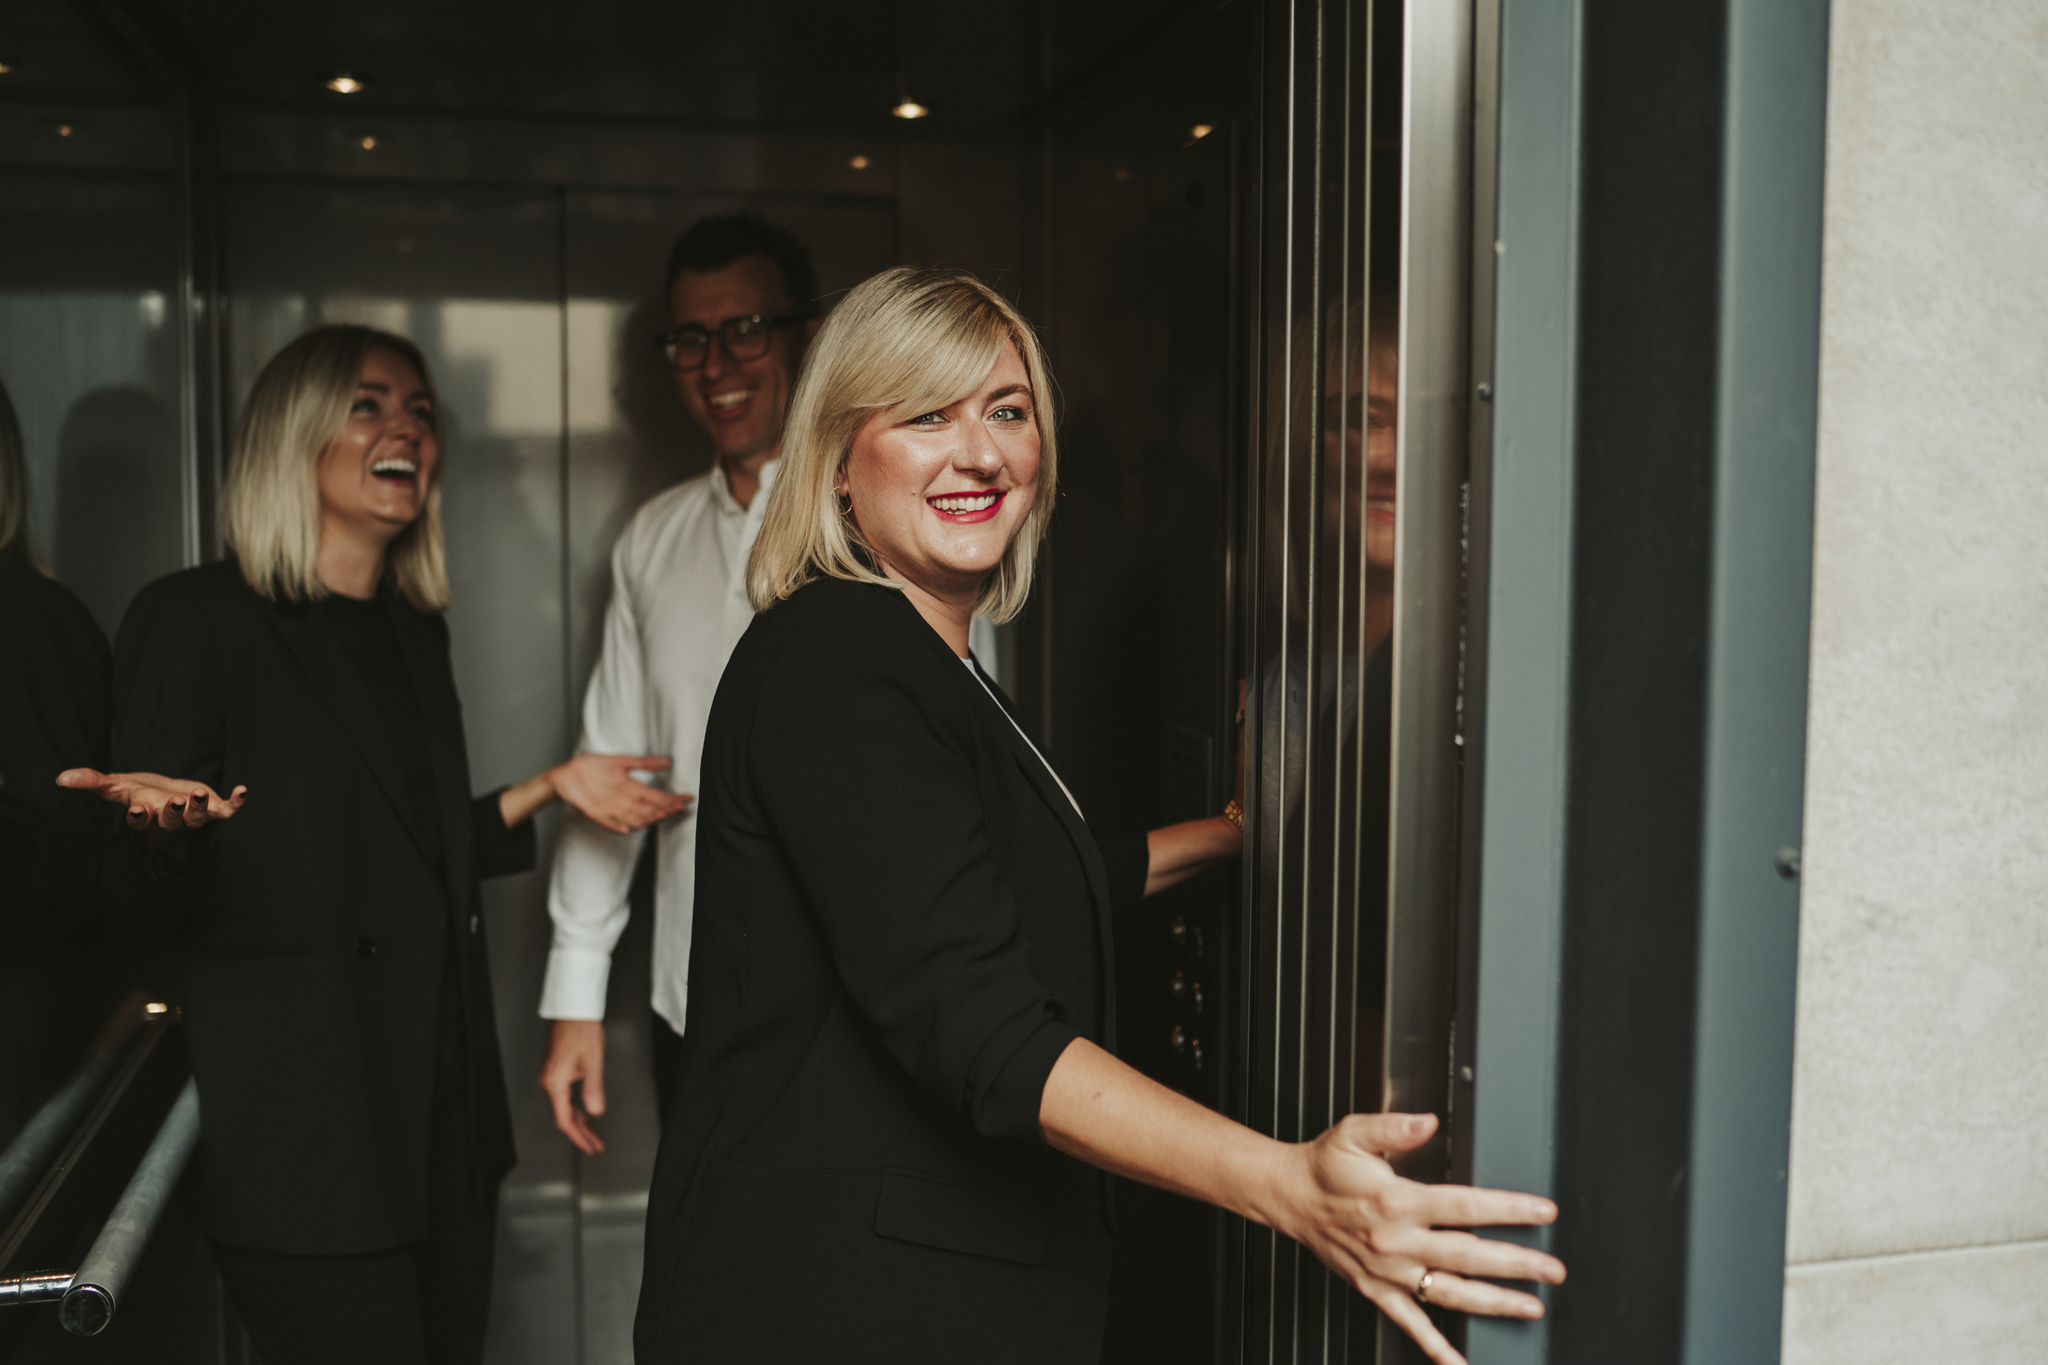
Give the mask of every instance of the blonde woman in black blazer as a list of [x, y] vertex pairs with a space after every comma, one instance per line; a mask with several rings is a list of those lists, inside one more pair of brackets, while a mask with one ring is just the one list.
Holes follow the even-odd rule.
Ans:
[[[1555, 1208], [1531, 1196], [1405, 1182], [1376, 1153], [1418, 1146], [1435, 1127], [1428, 1116], [1355, 1115], [1310, 1143], [1284, 1144], [1255, 1133], [1134, 1072], [1114, 1058], [1110, 917], [1113, 874], [1077, 806], [966, 647], [973, 615], [1005, 619], [1022, 605], [1055, 490], [1051, 390], [1032, 330], [999, 295], [963, 273], [894, 269], [855, 288], [822, 329], [792, 404], [780, 471], [748, 574], [757, 618], [728, 663], [709, 721], [701, 780], [698, 887], [683, 1082], [658, 1158], [636, 1342], [639, 1363], [1089, 1362], [1100, 1354], [1113, 1221], [1106, 1171], [1212, 1202], [1299, 1239], [1446, 1363], [1459, 1359], [1413, 1297], [1466, 1311], [1537, 1317], [1539, 1300], [1475, 1277], [1561, 1280], [1563, 1266], [1544, 1254], [1439, 1228], [1549, 1222]], [[1236, 854], [1239, 831], [1221, 818], [1153, 832], [1139, 866], [1150, 890]]]
[[666, 760], [585, 755], [517, 786], [473, 798], [444, 615], [449, 596], [440, 529], [441, 426], [427, 361], [407, 339], [361, 327], [327, 326], [306, 334], [274, 357], [252, 387], [223, 494], [223, 530], [235, 558], [159, 579], [131, 604], [115, 647], [113, 776], [78, 769], [59, 780], [125, 804], [131, 833], [117, 841], [111, 876], [122, 898], [172, 931], [178, 951], [178, 989], [200, 1101], [206, 1224], [227, 1289], [265, 1361], [440, 1365], [481, 1360], [490, 1289], [496, 1191], [514, 1156], [493, 1015], [479, 878], [530, 869], [535, 853], [531, 814], [559, 796], [615, 828], [653, 822], [678, 804], [626, 775]]

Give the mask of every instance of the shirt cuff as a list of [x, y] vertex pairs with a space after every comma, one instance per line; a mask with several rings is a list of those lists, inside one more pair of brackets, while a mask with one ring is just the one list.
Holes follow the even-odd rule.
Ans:
[[556, 946], [550, 951], [538, 1014], [545, 1019], [601, 1021], [604, 1017], [611, 954], [604, 951]]

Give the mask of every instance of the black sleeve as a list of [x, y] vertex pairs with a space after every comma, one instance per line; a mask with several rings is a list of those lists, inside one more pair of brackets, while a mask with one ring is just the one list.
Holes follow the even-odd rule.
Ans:
[[1098, 848], [1104, 863], [1113, 913], [1119, 921], [1142, 906], [1149, 873], [1149, 838], [1145, 831], [1114, 831], [1098, 837]]
[[1011, 895], [991, 861], [978, 785], [965, 747], [946, 735], [910, 674], [860, 660], [835, 660], [827, 667], [807, 658], [778, 667], [751, 720], [748, 747], [752, 787], [822, 931], [846, 991], [891, 1053], [927, 1093], [984, 1135], [1042, 1141], [1038, 1120], [1045, 1081], [1062, 1051], [1078, 1036], [1062, 1003], [1034, 973]]
[[472, 863], [478, 877], [484, 879], [533, 871], [537, 861], [537, 837], [534, 820], [529, 819], [509, 828], [505, 825], [499, 803], [502, 788], [474, 798], [471, 811], [472, 839]]
[[[149, 772], [205, 783], [224, 796], [233, 790], [222, 769], [225, 743], [225, 680], [221, 650], [212, 619], [181, 585], [166, 580], [139, 594], [123, 621], [115, 643], [113, 729], [110, 762], [114, 772]], [[188, 835], [188, 854], [182, 861], [150, 847], [139, 833], [124, 827], [110, 843], [109, 892], [145, 921], [182, 918], [197, 907], [192, 894], [209, 864], [212, 827]]]
[[94, 895], [103, 841], [118, 819], [112, 807], [90, 794], [56, 787], [57, 774], [71, 767], [106, 768], [111, 663], [106, 639], [83, 605], [63, 588], [23, 566], [5, 563], [0, 551], [0, 920], [19, 921], [24, 931], [40, 920], [83, 917]]

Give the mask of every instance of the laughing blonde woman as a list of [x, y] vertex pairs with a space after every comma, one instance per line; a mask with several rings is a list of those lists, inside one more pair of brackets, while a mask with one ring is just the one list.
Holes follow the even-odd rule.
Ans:
[[587, 755], [516, 786], [473, 798], [443, 612], [450, 601], [440, 522], [443, 451], [440, 410], [425, 358], [408, 339], [362, 327], [329, 325], [292, 342], [263, 369], [248, 400], [222, 499], [229, 560], [176, 574], [145, 588], [128, 611], [115, 647], [114, 776], [74, 771], [63, 780], [126, 805], [129, 825], [112, 873], [124, 898], [171, 929], [178, 951], [178, 991], [201, 1103], [206, 1224], [226, 1287], [265, 1361], [407, 1364], [479, 1361], [489, 1300], [496, 1191], [514, 1156], [493, 1014], [479, 879], [531, 868], [536, 853], [530, 816], [559, 795], [613, 827], [644, 825], [673, 812], [676, 799], [633, 782], [626, 770], [665, 766], [665, 760]]

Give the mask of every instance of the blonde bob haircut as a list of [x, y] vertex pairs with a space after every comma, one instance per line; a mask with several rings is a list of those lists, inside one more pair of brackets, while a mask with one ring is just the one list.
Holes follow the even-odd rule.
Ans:
[[1056, 485], [1056, 447], [1052, 389], [1038, 338], [1023, 317], [996, 291], [966, 271], [897, 267], [873, 276], [852, 290], [835, 308], [811, 346], [787, 416], [779, 467], [747, 570], [748, 598], [756, 611], [766, 610], [820, 576], [893, 587], [835, 490], [857, 434], [872, 419], [915, 416], [957, 403], [986, 381], [1007, 344], [1015, 344], [1026, 368], [1041, 449], [1033, 508], [981, 589], [974, 613], [1000, 624], [1017, 615], [1029, 596], [1036, 556], [1052, 515]]
[[[258, 594], [273, 602], [316, 600], [328, 594], [317, 569], [322, 520], [317, 465], [346, 425], [365, 359], [372, 347], [388, 350], [415, 367], [432, 401], [431, 430], [441, 444], [440, 410], [431, 372], [419, 347], [404, 337], [364, 326], [335, 324], [318, 327], [288, 344], [260, 371], [244, 408], [221, 497], [222, 538], [235, 554], [244, 578]], [[447, 610], [450, 600], [441, 517], [441, 459], [433, 464], [421, 514], [389, 544], [383, 578], [418, 611], [435, 613]]]

